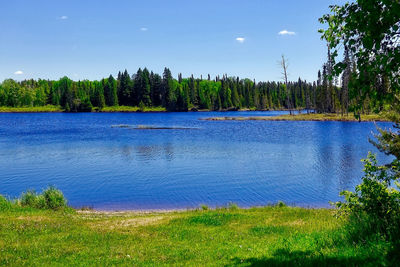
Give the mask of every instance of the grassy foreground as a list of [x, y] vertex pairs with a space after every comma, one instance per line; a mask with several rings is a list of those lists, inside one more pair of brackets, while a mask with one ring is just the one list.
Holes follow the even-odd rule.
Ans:
[[242, 209], [234, 207], [213, 210], [201, 210], [166, 212], [116, 212], [76, 211], [68, 208], [57, 211], [18, 207], [0, 210], [0, 266], [50, 266], [125, 265], [152, 266], [157, 265], [206, 266], [280, 266], [299, 265], [312, 266], [341, 265], [345, 266], [364, 265], [375, 266], [386, 263], [385, 254], [388, 248], [384, 243], [368, 243], [361, 245], [346, 241], [346, 233], [341, 227], [340, 221], [333, 216], [333, 210], [325, 209], [307, 209], [282, 206]]
[[[229, 120], [242, 121], [251, 120], [274, 121], [353, 121], [357, 122], [360, 121], [351, 114], [343, 116], [339, 114], [317, 114], [312, 113], [308, 114], [287, 115], [271, 116], [265, 116], [243, 117], [216, 117], [206, 118], [202, 120], [217, 121], [223, 121]], [[391, 121], [384, 116], [377, 114], [369, 114], [367, 115], [361, 115], [361, 122], [382, 121]]]

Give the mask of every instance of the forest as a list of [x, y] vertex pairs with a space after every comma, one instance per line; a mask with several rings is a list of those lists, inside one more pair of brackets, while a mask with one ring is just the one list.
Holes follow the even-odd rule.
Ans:
[[[329, 78], [330, 70], [330, 64], [324, 64], [322, 71], [318, 71], [318, 78], [316, 82], [308, 82], [300, 78], [296, 81], [288, 82], [259, 82], [249, 79], [242, 79], [238, 77], [218, 76], [213, 79], [208, 75], [207, 79], [190, 77], [182, 79], [182, 74], [178, 74], [177, 79], [173, 78], [170, 69], [165, 68], [162, 76], [147, 69], [140, 69], [132, 76], [127, 70], [118, 73], [117, 77], [110, 76], [99, 81], [74, 81], [67, 77], [54, 81], [41, 79], [37, 80], [32, 79], [20, 81], [8, 79], [0, 83], [0, 107], [39, 107], [49, 105], [59, 106], [68, 112], [80, 112], [101, 111], [104, 107], [127, 106], [138, 107], [142, 109], [146, 107], [164, 107], [167, 111], [210, 110], [235, 110], [244, 109], [267, 110], [307, 109], [326, 113], [351, 111], [353, 107], [352, 103], [358, 103], [357, 94], [349, 101], [352, 94], [345, 90], [346, 86], [338, 86], [338, 79]], [[377, 105], [364, 98], [362, 109], [367, 112]]]

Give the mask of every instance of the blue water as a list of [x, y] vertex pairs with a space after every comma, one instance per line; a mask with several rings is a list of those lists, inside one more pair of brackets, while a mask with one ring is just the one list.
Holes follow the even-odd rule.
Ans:
[[[339, 191], [352, 188], [361, 181], [363, 165], [359, 160], [366, 157], [368, 151], [377, 151], [367, 140], [376, 131], [374, 123], [336, 122], [232, 121], [205, 121], [198, 118], [217, 116], [238, 116], [277, 115], [285, 112], [192, 112], [188, 113], [110, 113], [0, 114], [0, 194], [15, 198], [28, 189], [40, 190], [50, 185], [54, 185], [62, 190], [73, 207], [87, 206], [107, 210], [192, 208], [204, 204], [211, 206], [222, 206], [232, 201], [243, 207], [264, 205], [282, 201], [294, 205], [313, 207], [329, 207], [329, 201], [339, 201]], [[190, 129], [171, 129], [141, 130], [113, 127], [122, 124], [135, 126], [144, 125], [168, 127], [182, 127]], [[379, 123], [380, 126], [390, 127], [390, 123]], [[389, 160], [380, 154], [380, 160]]]

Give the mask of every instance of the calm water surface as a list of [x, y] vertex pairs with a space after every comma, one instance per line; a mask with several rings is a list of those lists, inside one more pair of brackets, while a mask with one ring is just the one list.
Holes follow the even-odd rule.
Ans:
[[[269, 204], [281, 200], [293, 205], [320, 207], [329, 207], [328, 201], [339, 201], [338, 193], [344, 189], [351, 189], [360, 182], [363, 168], [360, 159], [365, 157], [368, 151], [376, 151], [368, 141], [375, 129], [374, 123], [330, 122], [235, 121], [203, 121], [198, 118], [217, 116], [239, 116], [276, 115], [284, 112], [193, 112], [189, 113], [146, 113], [12, 114], [0, 114], [0, 194], [15, 197], [30, 188], [39, 191], [49, 185], [54, 185], [62, 190], [73, 207], [89, 206], [99, 209], [153, 209], [192, 208], [200, 205], [219, 206], [232, 202], [244, 207]], [[162, 127], [183, 127], [187, 129], [140, 130], [111, 127], [120, 124], [133, 125], [148, 125]], [[390, 123], [379, 123], [380, 126], [390, 127]], [[389, 160], [380, 155], [380, 160]]]

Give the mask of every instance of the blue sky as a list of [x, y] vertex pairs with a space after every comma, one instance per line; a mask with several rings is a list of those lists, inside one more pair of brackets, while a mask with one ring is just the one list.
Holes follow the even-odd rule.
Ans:
[[99, 79], [126, 69], [132, 74], [140, 67], [145, 67], [161, 74], [165, 66], [170, 68], [175, 78], [180, 71], [184, 77], [194, 74], [193, 76], [225, 74], [259, 80], [280, 80], [281, 76], [278, 61], [283, 53], [289, 60], [289, 78], [296, 81], [298, 77], [312, 81], [316, 79], [316, 73], [326, 59], [326, 45], [320, 39], [318, 18], [329, 11], [328, 6], [332, 4], [344, 4], [343, 0], [308, 0], [304, 1], [290, 0], [150, 0], [142, 1], [130, 0], [101, 1], [88, 0], [14, 0], [1, 2], [0, 31], [0, 81], [6, 78], [22, 79], [29, 78], [57, 79], [66, 75], [75, 80], [82, 79]]

